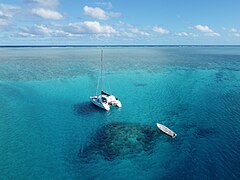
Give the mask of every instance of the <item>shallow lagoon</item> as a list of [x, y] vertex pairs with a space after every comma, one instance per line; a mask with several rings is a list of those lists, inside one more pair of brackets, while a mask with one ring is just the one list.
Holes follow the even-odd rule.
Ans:
[[[47, 179], [51, 178], [58, 179], [62, 178], [75, 179], [113, 179], [158, 179], [162, 178], [199, 179], [239, 179], [240, 175], [239, 157], [240, 131], [240, 47], [162, 47], [140, 48], [126, 47], [104, 48], [104, 84], [106, 90], [112, 92], [119, 97], [123, 105], [121, 109], [114, 108], [108, 112], [102, 111], [89, 103], [89, 96], [95, 94], [99, 72], [100, 48], [0, 48], [0, 175], [1, 179]], [[156, 131], [156, 122], [160, 122], [174, 130], [179, 135], [174, 140]], [[97, 138], [102, 132], [107, 137], [103, 140]], [[148, 137], [145, 133], [144, 128], [151, 132]], [[114, 147], [111, 143], [118, 143]], [[109, 147], [113, 148], [110, 153]]]

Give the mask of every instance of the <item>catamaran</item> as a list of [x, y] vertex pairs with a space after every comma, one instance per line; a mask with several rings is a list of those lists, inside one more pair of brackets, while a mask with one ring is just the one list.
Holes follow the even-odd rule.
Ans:
[[[115, 97], [116, 96], [110, 94], [103, 91], [103, 86], [102, 69], [103, 54], [103, 50], [101, 50], [101, 60], [100, 65], [101, 63], [100, 70], [100, 77], [101, 89], [101, 93], [99, 95], [91, 96], [90, 97], [90, 101], [95, 105], [99, 107], [108, 111], [109, 111], [111, 106], [122, 107], [122, 105], [119, 99]], [[96, 93], [97, 95], [99, 84], [99, 80], [98, 83]]]

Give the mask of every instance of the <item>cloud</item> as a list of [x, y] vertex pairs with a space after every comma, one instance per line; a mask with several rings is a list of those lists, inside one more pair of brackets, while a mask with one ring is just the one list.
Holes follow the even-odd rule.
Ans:
[[231, 36], [240, 37], [240, 30], [239, 30], [235, 28], [228, 28], [230, 29], [226, 28], [224, 30], [230, 33], [228, 34]]
[[240, 33], [234, 33], [233, 35], [236, 37], [240, 37]]
[[94, 7], [84, 6], [83, 11], [84, 9], [84, 14], [87, 16], [95, 18], [101, 20], [106, 20], [113, 17], [120, 17], [121, 15], [121, 13], [115, 12], [107, 12], [102, 9], [98, 7]]
[[196, 25], [195, 27], [194, 25], [195, 29], [197, 29], [199, 31], [207, 33], [210, 33], [215, 32], [207, 26], [200, 25]]
[[218, 33], [215, 32], [211, 33], [207, 33], [204, 35], [209, 36], [213, 37], [216, 36], [220, 37], [221, 35]]
[[231, 32], [236, 33], [237, 31], [237, 29], [233, 28], [232, 28], [228, 31]]
[[176, 36], [185, 37], [197, 37], [198, 35], [193, 33], [181, 32], [179, 33], [175, 33]]
[[0, 19], [0, 27], [7, 26], [10, 24], [10, 21], [5, 19]]
[[169, 34], [169, 31], [168, 30], [163, 28], [159, 26], [154, 26], [152, 29], [153, 31], [161, 34]]
[[115, 25], [117, 26], [121, 26], [122, 27], [126, 25], [127, 24], [122, 21], [120, 21]]
[[10, 18], [14, 16], [12, 15], [15, 15], [18, 11], [19, 13], [20, 7], [15, 6], [7, 4], [0, 4], [0, 18]]
[[101, 25], [99, 22], [95, 21], [85, 21], [83, 22], [75, 23], [71, 23], [68, 25], [64, 27], [64, 30], [70, 33], [75, 34], [113, 34], [117, 32], [114, 28], [108, 25]]
[[32, 9], [32, 13], [36, 15], [45, 19], [54, 19], [59, 20], [57, 19], [61, 19], [64, 17], [58, 12], [53, 10], [41, 8], [34, 8], [36, 9]]
[[118, 30], [114, 29], [112, 26], [108, 25], [101, 24], [100, 22], [96, 21], [83, 21], [81, 22], [70, 23], [65, 25], [64, 25], [57, 23], [52, 23], [48, 25], [44, 25], [42, 24], [38, 25], [36, 24], [33, 26], [28, 26], [21, 28], [17, 35], [21, 37], [31, 37], [29, 38], [39, 37], [43, 38], [48, 37], [77, 37], [82, 36], [86, 37], [86, 36], [94, 38], [105, 37], [114, 37], [123, 39], [127, 40], [134, 39], [138, 39], [148, 37], [151, 35], [149, 33], [141, 30], [131, 25], [126, 26], [126, 28], [122, 28]]
[[150, 34], [146, 32], [142, 31], [141, 31], [137, 28], [133, 27], [135, 28], [129, 28], [129, 30], [130, 32], [135, 34], [136, 35], [145, 36], [149, 36]]
[[195, 28], [195, 29], [201, 32], [202, 32], [207, 36], [220, 36], [220, 34], [215, 32], [207, 26], [205, 25], [197, 25], [193, 27]]
[[122, 39], [125, 40], [141, 39], [144, 38], [151, 36], [150, 35], [149, 33], [141, 30], [134, 26], [130, 24], [127, 24], [121, 21], [115, 25], [119, 27], [119, 28], [116, 34], [117, 37]]
[[32, 27], [28, 27], [22, 28], [22, 31], [18, 33], [19, 36], [24, 37], [33, 37], [37, 36], [48, 37], [62, 37], [71, 36], [71, 34], [64, 31], [60, 29], [56, 29], [49, 27], [45, 25], [35, 25]]
[[50, 9], [55, 8], [59, 5], [59, 1], [57, 0], [25, 0], [25, 2], [35, 4], [41, 7], [50, 8]]
[[98, 22], [94, 21], [83, 21], [85, 22], [71, 23], [70, 23], [66, 25], [54, 24], [46, 25], [40, 24], [42, 25], [36, 25], [29, 27], [25, 27], [20, 29], [21, 31], [16, 35], [23, 37], [67, 37], [80, 36], [87, 35], [106, 36], [110, 36], [117, 33], [115, 29], [108, 25], [102, 25]]
[[63, 19], [63, 15], [59, 12], [56, 9], [59, 4], [59, 0], [25, 0], [25, 2], [29, 3], [33, 9], [32, 8], [31, 13], [39, 17], [46, 19], [51, 19], [56, 20]]
[[20, 11], [20, 7], [11, 5], [9, 4], [0, 4], [0, 27], [6, 26], [10, 25], [14, 15], [18, 13]]
[[96, 2], [96, 4], [101, 6], [105, 6], [109, 9], [113, 8], [112, 7], [112, 3], [110, 2]]

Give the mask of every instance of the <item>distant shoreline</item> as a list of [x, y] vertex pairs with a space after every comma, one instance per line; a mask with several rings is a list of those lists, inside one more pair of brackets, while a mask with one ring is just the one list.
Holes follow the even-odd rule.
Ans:
[[0, 45], [0, 48], [37, 48], [54, 47], [58, 48], [67, 47], [100, 47], [240, 47], [240, 45]]

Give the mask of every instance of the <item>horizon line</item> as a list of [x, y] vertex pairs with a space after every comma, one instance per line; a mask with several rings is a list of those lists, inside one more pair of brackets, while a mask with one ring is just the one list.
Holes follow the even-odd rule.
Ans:
[[168, 44], [170, 45], [164, 44], [135, 44], [137, 45], [131, 44], [104, 44], [106, 45], [100, 44], [92, 45], [84, 44], [86, 45], [72, 44], [61, 44], [53, 45], [49, 44], [37, 45], [38, 44], [30, 45], [32, 44], [29, 44], [25, 45], [0, 45], [0, 48], [16, 47], [215, 47], [228, 47], [226, 46], [233, 47], [240, 47], [240, 44]]

